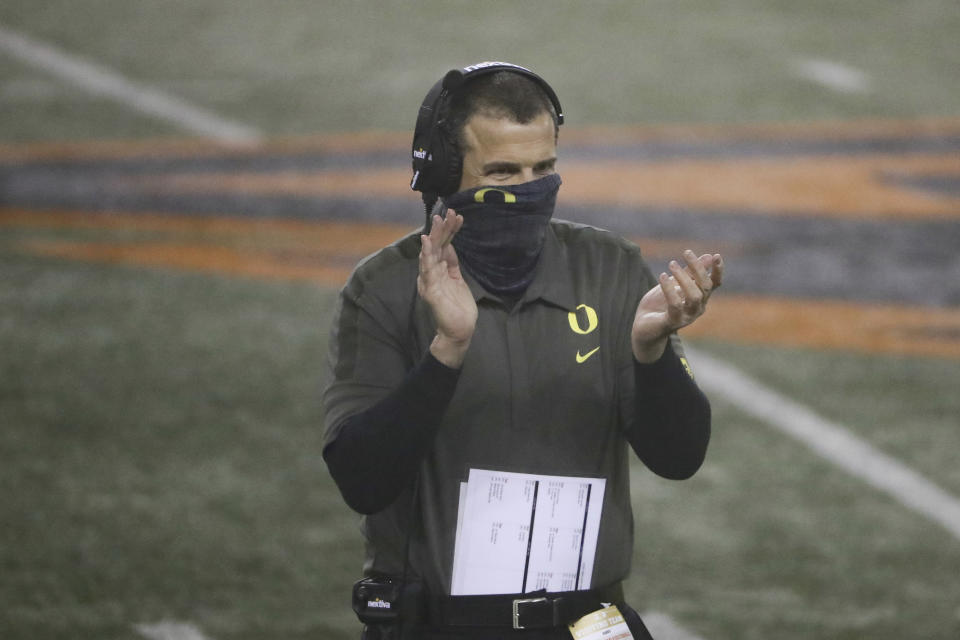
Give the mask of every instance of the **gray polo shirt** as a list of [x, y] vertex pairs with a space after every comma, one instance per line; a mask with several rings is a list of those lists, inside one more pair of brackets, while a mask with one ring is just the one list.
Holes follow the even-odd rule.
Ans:
[[[629, 335], [639, 298], [657, 283], [636, 246], [610, 233], [591, 227], [554, 219], [550, 225], [533, 281], [517, 304], [508, 306], [466, 276], [479, 310], [476, 330], [453, 396], [430, 451], [422, 463], [416, 505], [410, 487], [385, 510], [364, 518], [362, 527], [367, 543], [366, 573], [402, 574], [407, 531], [411, 531], [410, 572], [421, 577], [434, 594], [450, 593], [460, 483], [466, 481], [470, 468], [607, 479], [592, 584], [597, 587], [621, 580], [628, 575], [633, 546], [633, 522], [629, 496], [628, 447], [624, 434], [634, 418], [634, 364]], [[325, 394], [326, 444], [335, 439], [344, 419], [368, 408], [396, 388], [425, 353], [436, 332], [429, 310], [416, 291], [420, 239], [416, 232], [361, 261], [343, 289], [331, 338], [329, 384]], [[674, 337], [673, 350], [682, 355], [680, 342]]]

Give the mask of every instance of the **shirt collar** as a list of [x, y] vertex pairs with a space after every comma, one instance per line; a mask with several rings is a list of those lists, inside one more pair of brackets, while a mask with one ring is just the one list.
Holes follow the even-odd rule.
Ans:
[[[573, 312], [576, 308], [576, 301], [572, 278], [566, 258], [566, 248], [557, 237], [552, 224], [549, 224], [545, 236], [544, 245], [538, 260], [533, 280], [521, 298], [521, 303], [540, 300]], [[476, 302], [485, 298], [501, 302], [501, 298], [485, 290], [466, 270], [461, 271]]]

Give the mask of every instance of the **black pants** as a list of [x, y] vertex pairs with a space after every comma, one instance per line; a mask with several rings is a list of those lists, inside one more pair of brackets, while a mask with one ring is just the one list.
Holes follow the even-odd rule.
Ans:
[[[573, 640], [567, 626], [547, 629], [519, 630], [468, 627], [424, 628], [405, 628], [402, 637], [395, 626], [366, 626], [361, 637], [362, 640]], [[630, 607], [622, 604], [618, 606], [635, 640], [654, 640], [637, 612]]]

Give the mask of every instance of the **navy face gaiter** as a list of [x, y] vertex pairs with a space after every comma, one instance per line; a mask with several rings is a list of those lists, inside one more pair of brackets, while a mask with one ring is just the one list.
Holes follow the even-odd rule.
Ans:
[[552, 217], [561, 180], [559, 174], [552, 174], [527, 183], [499, 187], [487, 186], [465, 190], [443, 198], [444, 205], [464, 217], [464, 224], [452, 241], [461, 265], [486, 289], [492, 293], [503, 295], [521, 294], [532, 281], [536, 265], [543, 246], [549, 221]]

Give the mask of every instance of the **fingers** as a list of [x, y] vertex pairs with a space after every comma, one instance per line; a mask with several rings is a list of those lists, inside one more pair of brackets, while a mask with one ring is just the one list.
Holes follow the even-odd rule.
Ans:
[[431, 236], [421, 234], [421, 251], [419, 257], [419, 271], [421, 276], [425, 276], [443, 265], [443, 254], [442, 250], [438, 249], [436, 242]]
[[438, 215], [433, 216], [429, 236], [421, 234], [421, 262], [420, 269], [421, 275], [434, 268], [438, 264], [442, 264], [444, 269], [448, 269], [453, 277], [459, 277], [459, 261], [452, 243], [452, 239], [464, 224], [464, 218], [453, 210], [448, 210], [443, 218]]
[[713, 267], [710, 274], [712, 283], [714, 288], [721, 286], [723, 277], [723, 273], [724, 263], [721, 254], [713, 254]]
[[425, 285], [425, 279], [431, 269], [437, 262], [439, 257], [434, 250], [434, 245], [430, 236], [421, 233], [421, 251], [419, 255], [419, 270], [418, 285]]
[[[689, 249], [684, 251], [684, 258], [687, 264], [685, 271], [696, 285], [703, 293], [702, 299], [706, 301], [713, 289], [722, 285], [724, 264], [721, 254], [704, 254], [698, 257]], [[677, 281], [682, 288], [684, 283], [682, 279]]]
[[699, 306], [703, 301], [705, 294], [703, 290], [694, 279], [688, 271], [679, 264], [676, 260], [672, 260], [669, 264], [669, 269], [679, 288], [681, 297], [683, 301], [683, 305], [689, 309], [693, 309]]
[[[696, 261], [702, 266], [702, 270], [696, 270], [700, 278], [696, 279], [706, 293], [722, 285], [724, 263], [722, 256], [718, 253], [713, 254], [703, 254]], [[705, 275], [709, 278], [705, 280], [700, 280]], [[693, 254], [688, 251], [687, 254]]]
[[706, 254], [698, 258], [692, 250], [686, 249], [683, 254], [684, 258], [687, 263], [687, 271], [692, 277], [697, 286], [705, 293], [709, 294], [713, 287], [713, 283], [707, 269], [713, 261], [713, 256]]
[[438, 214], [433, 216], [430, 234], [434, 247], [436, 251], [441, 251], [451, 242], [453, 237], [463, 225], [463, 217], [452, 210], [448, 210], [445, 217], [441, 218]]
[[668, 305], [679, 309], [683, 303], [683, 297], [680, 288], [676, 283], [676, 279], [662, 272], [658, 279], [665, 299]]
[[[446, 230], [436, 235], [432, 231], [429, 235], [421, 234], [421, 250], [419, 256], [419, 271], [417, 281], [418, 291], [422, 297], [429, 297], [429, 292], [440, 286], [450, 278], [457, 280], [461, 279], [459, 267], [459, 261], [453, 246], [449, 241], [456, 232], [462, 225], [462, 216], [459, 221], [450, 216]], [[447, 221], [435, 216], [433, 229], [444, 226]]]
[[669, 263], [670, 276], [661, 273], [660, 281], [668, 300], [671, 305], [676, 304], [676, 300], [671, 299], [673, 295], [678, 298], [683, 307], [690, 311], [697, 310], [705, 304], [711, 292], [722, 284], [724, 262], [720, 254], [704, 254], [698, 257], [694, 252], [688, 249], [683, 252], [683, 257], [686, 263], [686, 267], [681, 266], [678, 261], [674, 260]]

